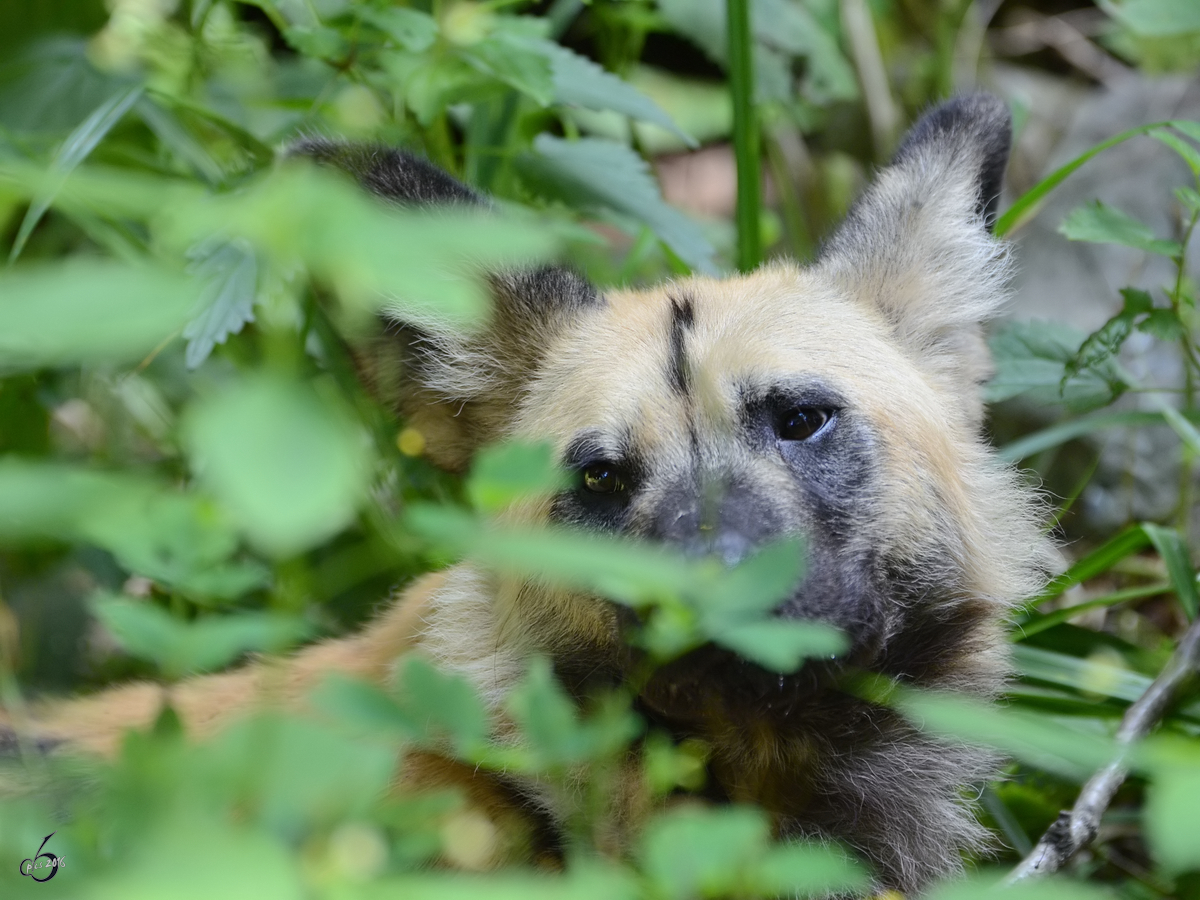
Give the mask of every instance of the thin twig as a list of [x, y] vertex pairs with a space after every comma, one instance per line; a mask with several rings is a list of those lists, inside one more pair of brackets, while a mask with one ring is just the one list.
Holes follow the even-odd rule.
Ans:
[[1196, 618], [1188, 628], [1166, 666], [1141, 696], [1127, 709], [1116, 735], [1116, 743], [1120, 749], [1116, 758], [1092, 777], [1083, 788], [1072, 810], [1062, 812], [1033, 849], [1014, 869], [1007, 880], [1011, 883], [1051, 873], [1059, 869], [1075, 854], [1093, 841], [1098, 833], [1100, 819], [1128, 774], [1127, 760], [1130, 747], [1148, 733], [1162, 717], [1179, 687], [1200, 665], [1200, 618]]

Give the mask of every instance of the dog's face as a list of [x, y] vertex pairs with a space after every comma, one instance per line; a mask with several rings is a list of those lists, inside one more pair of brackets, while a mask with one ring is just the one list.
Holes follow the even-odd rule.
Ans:
[[[852, 662], [902, 677], [934, 683], [965, 653], [979, 653], [978, 626], [1036, 586], [1042, 546], [1020, 490], [980, 443], [980, 384], [989, 370], [980, 324], [1002, 300], [1005, 254], [987, 232], [1010, 142], [1007, 110], [995, 99], [972, 96], [942, 106], [921, 121], [810, 269], [774, 264], [742, 278], [680, 280], [646, 291], [597, 291], [567, 271], [555, 269], [493, 277], [495, 310], [488, 330], [472, 337], [401, 332], [398, 375], [376, 377], [402, 384], [396, 404], [426, 436], [434, 459], [462, 468], [477, 445], [504, 437], [550, 438], [575, 483], [539, 510], [550, 521], [635, 536], [734, 564], [767, 542], [800, 534], [807, 547], [806, 575], [775, 614], [828, 622], [847, 632]], [[622, 612], [603, 600], [521, 584], [499, 591], [497, 612], [515, 637], [553, 655], [567, 683], [591, 673], [619, 675], [625, 663]], [[716, 715], [731, 715], [781, 680], [720, 651], [706, 647], [676, 664], [648, 689], [647, 702], [671, 717], [684, 708], [721, 707]]]

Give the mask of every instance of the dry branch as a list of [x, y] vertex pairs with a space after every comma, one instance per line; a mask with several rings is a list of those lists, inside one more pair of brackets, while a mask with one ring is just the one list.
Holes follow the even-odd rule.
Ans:
[[1096, 837], [1101, 816], [1128, 774], [1127, 760], [1130, 747], [1151, 730], [1163, 716], [1179, 687], [1200, 664], [1200, 616], [1189, 627], [1163, 670], [1140, 697], [1127, 709], [1116, 735], [1119, 752], [1115, 759], [1091, 777], [1082, 790], [1072, 810], [1062, 812], [1033, 849], [1014, 869], [1007, 881], [1011, 883], [1055, 872]]

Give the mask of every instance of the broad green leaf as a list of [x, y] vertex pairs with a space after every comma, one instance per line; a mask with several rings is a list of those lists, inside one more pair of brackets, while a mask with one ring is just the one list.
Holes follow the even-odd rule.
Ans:
[[569, 142], [543, 133], [534, 140], [534, 155], [524, 159], [522, 170], [524, 178], [543, 192], [586, 207], [608, 209], [634, 218], [649, 225], [663, 242], [691, 267], [702, 272], [714, 273], [713, 249], [697, 225], [680, 212], [664, 202], [645, 162], [631, 148], [609, 141], [587, 138]]
[[714, 636], [723, 628], [768, 613], [786, 599], [802, 580], [805, 570], [805, 543], [797, 538], [775, 542], [761, 549], [711, 583], [711, 590], [700, 593], [697, 598], [706, 629]]
[[514, 88], [530, 97], [541, 106], [549, 106], [555, 98], [555, 84], [551, 62], [544, 51], [521, 33], [512, 34], [500, 29], [485, 39], [460, 50], [464, 59], [483, 73]]
[[168, 677], [174, 678], [221, 668], [243, 653], [254, 651], [271, 652], [286, 648], [308, 634], [310, 628], [301, 619], [276, 613], [258, 613], [248, 612], [200, 618], [190, 622], [176, 618], [153, 604], [112, 595], [101, 595], [90, 602], [93, 613], [131, 654], [154, 661]]
[[1180, 255], [1182, 249], [1178, 242], [1157, 239], [1151, 229], [1143, 223], [1116, 208], [1096, 200], [1073, 210], [1061, 224], [1059, 231], [1070, 240], [1123, 245], [1148, 252], [1174, 257]]
[[817, 622], [781, 619], [771, 619], [737, 625], [709, 635], [715, 642], [735, 651], [741, 656], [753, 661], [772, 672], [793, 672], [808, 658], [830, 658], [848, 650], [848, 641], [841, 631], [832, 626]]
[[371, 474], [367, 438], [339, 406], [306, 387], [259, 375], [192, 406], [185, 421], [183, 435], [195, 470], [255, 545], [279, 557], [296, 553], [337, 532], [351, 520], [365, 492]]
[[10, 541], [51, 538], [92, 543], [112, 552], [126, 569], [172, 586], [195, 598], [228, 598], [264, 584], [268, 573], [258, 564], [228, 562], [238, 543], [229, 521], [206, 498], [170, 491], [148, 479], [55, 464], [9, 459], [0, 462], [0, 537]]
[[385, 304], [412, 323], [441, 327], [478, 320], [487, 305], [480, 275], [499, 266], [535, 264], [553, 251], [553, 236], [528, 219], [476, 210], [443, 209], [433, 213], [387, 207], [334, 173], [319, 170], [298, 160], [235, 194], [200, 198], [171, 212], [168, 237], [186, 247], [213, 234], [243, 238], [287, 267], [300, 259], [315, 274], [332, 284], [346, 301], [373, 312]]
[[1087, 410], [1107, 403], [1123, 392], [1126, 386], [1121, 370], [1112, 358], [1097, 358], [1091, 366], [1070, 374], [1066, 368], [1077, 356], [1086, 337], [1069, 326], [1053, 322], [1013, 322], [1000, 329], [989, 341], [996, 366], [995, 375], [984, 391], [988, 402], [996, 402], [1027, 394], [1033, 401], [1045, 404], [1063, 403], [1071, 410]]
[[589, 861], [582, 861], [571, 865], [566, 875], [531, 871], [527, 872], [513, 867], [503, 871], [480, 874], [422, 872], [383, 879], [344, 894], [350, 900], [470, 900], [623, 900], [637, 900], [644, 896], [637, 881], [627, 869], [604, 865]]
[[1186, 333], [1185, 327], [1174, 310], [1169, 308], [1157, 308], [1150, 311], [1144, 320], [1137, 323], [1138, 330], [1148, 334], [1162, 341], [1176, 341]]
[[136, 846], [123, 847], [122, 863], [91, 874], [71, 895], [83, 900], [208, 900], [217, 896], [230, 900], [294, 900], [304, 894], [304, 883], [294, 855], [284, 842], [261, 829], [215, 817], [197, 803], [186, 811], [168, 819], [156, 818], [156, 827], [144, 829]]
[[756, 895], [766, 897], [815, 897], [860, 895], [865, 893], [870, 882], [869, 874], [850, 857], [849, 853], [834, 846], [788, 843], [769, 847], [761, 860], [755, 865], [748, 878], [750, 888]]
[[1080, 782], [1115, 757], [1118, 749], [1110, 740], [1077, 728], [1066, 720], [1038, 714], [1016, 708], [1002, 709], [962, 695], [903, 689], [895, 694], [893, 702], [908, 720], [923, 731], [989, 746], [1036, 766]]
[[975, 875], [968, 879], [944, 882], [931, 890], [926, 896], [928, 900], [1113, 900], [1114, 895], [1104, 888], [1072, 879], [1061, 874], [1025, 880], [1011, 885], [1005, 879], [1006, 872], [992, 874]]
[[627, 709], [611, 705], [592, 710], [588, 718], [581, 718], [577, 705], [565, 691], [545, 657], [534, 658], [521, 684], [509, 695], [506, 706], [522, 736], [521, 749], [532, 755], [533, 771], [557, 769], [608, 758], [623, 751], [642, 729], [641, 721]]
[[682, 807], [658, 814], [646, 827], [641, 844], [644, 871], [661, 896], [682, 900], [693, 897], [737, 895], [764, 854], [770, 838], [770, 827], [765, 813], [757, 808], [733, 806], [710, 807]]
[[462, 675], [440, 670], [418, 656], [412, 654], [400, 664], [397, 680], [398, 693], [397, 704], [403, 715], [410, 720], [420, 724], [426, 741], [439, 741], [447, 738], [460, 754], [476, 753], [486, 739], [489, 725], [484, 705], [470, 682]]
[[1098, 5], [1110, 15], [1139, 35], [1146, 37], [1169, 37], [1186, 35], [1200, 32], [1200, 7], [1192, 0], [1122, 0], [1118, 3], [1111, 0], [1098, 0]]
[[143, 357], [179, 329], [196, 303], [197, 283], [167, 270], [98, 260], [77, 259], [38, 267], [17, 267], [0, 276], [0, 369], [15, 369], [97, 362], [123, 362]]
[[140, 98], [143, 90], [141, 84], [121, 88], [104, 102], [65, 139], [51, 163], [50, 170], [54, 178], [43, 190], [27, 210], [16, 235], [9, 256], [10, 265], [19, 256], [33, 230], [49, 208], [57, 189], [74, 168], [79, 165]]
[[552, 447], [548, 444], [527, 444], [511, 442], [486, 448], [475, 456], [466, 492], [477, 509], [486, 512], [494, 512], [523, 497], [554, 492], [565, 486], [565, 475], [556, 465]]
[[410, 741], [418, 741], [426, 734], [422, 723], [415, 721], [404, 711], [393, 696], [373, 684], [348, 677], [335, 672], [328, 676], [311, 695], [315, 707], [341, 724], [376, 735], [396, 735]]
[[205, 241], [187, 253], [191, 262], [187, 271], [204, 284], [199, 303], [199, 311], [183, 329], [183, 338], [188, 341], [185, 357], [188, 368], [196, 368], [209, 356], [216, 344], [222, 344], [230, 334], [238, 334], [246, 323], [254, 321], [253, 306], [257, 291], [257, 262], [253, 249], [243, 241]]
[[1188, 619], [1195, 619], [1200, 608], [1200, 597], [1197, 593], [1196, 574], [1191, 564], [1188, 546], [1177, 530], [1145, 522], [1141, 527], [1163, 560], [1175, 592]]
[[358, 10], [358, 14], [366, 21], [388, 34], [406, 49], [415, 53], [424, 51], [433, 45], [437, 37], [439, 29], [436, 21], [432, 16], [418, 10], [397, 7], [375, 8], [364, 6]]
[[1143, 811], [1146, 833], [1154, 858], [1165, 871], [1172, 874], [1200, 868], [1200, 761], [1193, 744], [1189, 748], [1191, 752], [1190, 764], [1181, 761], [1173, 765], [1160, 765], [1155, 772]]

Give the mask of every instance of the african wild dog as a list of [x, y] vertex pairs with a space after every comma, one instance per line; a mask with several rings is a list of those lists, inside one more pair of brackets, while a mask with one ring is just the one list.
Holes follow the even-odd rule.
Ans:
[[[452, 471], [465, 469], [478, 446], [507, 437], [551, 438], [575, 484], [534, 509], [537, 519], [638, 536], [734, 563], [765, 542], [800, 533], [808, 540], [808, 571], [776, 615], [832, 622], [852, 641], [846, 656], [782, 679], [715, 647], [699, 648], [657, 673], [638, 698], [645, 716], [679, 736], [696, 736], [711, 745], [708, 797], [757, 803], [772, 813], [782, 835], [828, 836], [850, 843], [875, 866], [882, 884], [909, 891], [960, 867], [960, 854], [984, 841], [963, 793], [993, 772], [989, 754], [925, 738], [894, 714], [838, 690], [836, 673], [847, 664], [919, 685], [991, 696], [1007, 671], [1000, 622], [1012, 605], [1037, 590], [1054, 561], [1029, 492], [983, 443], [980, 386], [990, 371], [981, 325], [1002, 303], [1008, 266], [1005, 248], [989, 235], [1010, 140], [1009, 115], [1000, 101], [980, 94], [948, 102], [922, 118], [811, 267], [776, 262], [743, 277], [679, 279], [645, 291], [599, 291], [565, 268], [493, 275], [494, 308], [487, 329], [469, 336], [393, 324], [359, 353], [366, 380], [425, 438], [430, 458]], [[414, 648], [472, 680], [497, 714], [531, 652], [549, 655], [564, 686], [580, 698], [626, 674], [625, 618], [617, 605], [596, 597], [508, 579], [462, 564], [417, 582], [379, 620], [357, 635], [312, 646], [285, 664], [286, 691], [298, 695], [330, 669], [384, 680], [402, 651]], [[529, 854], [534, 837], [562, 820], [571, 800], [427, 755], [409, 757], [404, 776], [411, 784], [457, 784], [502, 827], [497, 860]], [[402, 204], [485, 203], [477, 194], [429, 165], [398, 151], [310, 140], [296, 151], [354, 172], [371, 191]], [[134, 685], [47, 711], [42, 736], [110, 752], [122, 728], [151, 721], [160, 699], [152, 685]], [[255, 702], [265, 672], [261, 665], [185, 683], [173, 697], [190, 732], [204, 734]]]

